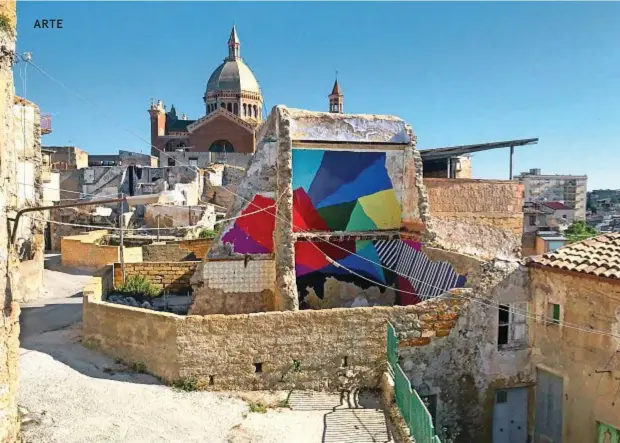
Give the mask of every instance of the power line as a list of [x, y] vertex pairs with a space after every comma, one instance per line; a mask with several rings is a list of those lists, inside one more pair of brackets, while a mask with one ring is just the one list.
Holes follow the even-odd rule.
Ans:
[[[426, 284], [430, 287], [434, 286], [417, 279], [395, 272], [381, 264], [368, 259], [320, 237], [317, 237], [322, 241], [367, 261], [404, 277]], [[88, 105], [97, 108], [93, 104], [80, 95], [77, 91], [73, 90], [47, 73], [41, 68], [35, 64], [30, 60], [26, 61], [31, 64], [44, 75], [64, 88], [72, 92]], [[585, 329], [576, 324], [576, 326], [566, 322], [560, 322], [561, 325], [585, 332], [596, 333], [610, 336], [616, 338], [620, 337], [606, 332], [594, 329]], [[144, 139], [140, 136], [125, 128], [122, 129], [141, 140], [164, 155], [170, 158], [174, 158], [165, 152]], [[306, 231], [293, 224], [291, 220], [288, 220], [279, 216], [276, 211], [273, 216], [287, 223], [289, 223], [299, 231], [308, 234], [313, 234], [309, 231]], [[232, 191], [222, 186], [222, 188], [239, 198], [251, 204], [251, 202]], [[198, 171], [197, 167], [181, 163], [189, 168]], [[475, 298], [469, 298], [475, 302], [480, 303], [481, 301]], [[532, 317], [526, 311], [522, 311], [526, 313], [521, 315]], [[380, 283], [367, 279], [377, 285], [382, 286]], [[389, 287], [402, 293], [402, 290]], [[354, 273], [344, 267], [348, 272]], [[445, 292], [443, 288], [434, 287], [440, 289]], [[312, 241], [311, 243], [318, 248]], [[328, 257], [322, 250], [321, 252]], [[499, 304], [496, 305], [499, 309]], [[417, 296], [419, 294], [412, 294]]]

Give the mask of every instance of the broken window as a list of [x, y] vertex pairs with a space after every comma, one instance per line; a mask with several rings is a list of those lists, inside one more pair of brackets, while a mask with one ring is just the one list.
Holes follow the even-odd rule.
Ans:
[[523, 347], [527, 345], [527, 302], [517, 302], [501, 305], [498, 310], [498, 349], [519, 348]]

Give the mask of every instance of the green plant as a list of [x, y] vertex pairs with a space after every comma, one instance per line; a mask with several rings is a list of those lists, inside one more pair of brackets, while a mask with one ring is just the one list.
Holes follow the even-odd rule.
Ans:
[[293, 360], [292, 368], [294, 372], [300, 372], [301, 370], [301, 365], [299, 360]]
[[570, 242], [574, 242], [584, 240], [591, 237], [597, 235], [596, 229], [586, 225], [585, 221], [577, 221], [568, 227], [565, 233]]
[[136, 295], [144, 295], [150, 297], [156, 297], [160, 295], [160, 290], [155, 287], [147, 278], [141, 275], [132, 275], [127, 277], [124, 284], [115, 288], [115, 291], [129, 296]]
[[264, 404], [260, 402], [250, 402], [249, 404], [249, 408], [251, 412], [258, 413], [266, 413], [267, 411], [267, 406]]
[[147, 368], [145, 363], [140, 361], [133, 361], [130, 366], [132, 371], [138, 373], [145, 373], [147, 372]]
[[218, 233], [218, 229], [217, 228], [212, 230], [210, 229], [203, 229], [199, 231], [198, 237], [201, 239], [212, 239], [216, 237]]
[[171, 384], [173, 388], [189, 392], [197, 391], [199, 386], [198, 380], [193, 377], [186, 377], [173, 381]]

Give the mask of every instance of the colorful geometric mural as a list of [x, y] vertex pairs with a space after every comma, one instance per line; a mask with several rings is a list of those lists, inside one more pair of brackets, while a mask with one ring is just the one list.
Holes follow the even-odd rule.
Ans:
[[[346, 241], [330, 242], [338, 246], [320, 241], [314, 243], [307, 241], [298, 241], [295, 245], [296, 273], [298, 290], [301, 304], [308, 293], [308, 288], [312, 288], [319, 298], [324, 298], [323, 289], [325, 281], [329, 276], [341, 281], [351, 282], [363, 289], [378, 285], [383, 293], [386, 286], [397, 289], [396, 304], [409, 305], [440, 295], [450, 289], [465, 286], [466, 276], [457, 274], [448, 262], [434, 262], [428, 259], [422, 250], [421, 243], [408, 240], [354, 241]], [[340, 266], [329, 262], [327, 255]]]
[[274, 200], [270, 198], [257, 194], [245, 209], [241, 213], [242, 216], [236, 219], [232, 228], [223, 235], [222, 242], [231, 244], [234, 252], [244, 254], [259, 254], [272, 253], [274, 248], [273, 243], [273, 233], [275, 225], [275, 213]]
[[293, 223], [295, 231], [309, 230], [314, 231], [363, 231], [399, 229], [401, 222], [401, 208], [386, 167], [386, 152], [329, 151], [316, 149], [293, 149]]

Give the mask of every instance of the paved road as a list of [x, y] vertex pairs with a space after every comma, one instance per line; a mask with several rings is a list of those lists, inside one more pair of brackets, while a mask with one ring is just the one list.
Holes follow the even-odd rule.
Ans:
[[[373, 443], [391, 441], [383, 413], [370, 401], [360, 406], [337, 394], [303, 393], [247, 393], [243, 398], [224, 393], [200, 392], [185, 393], [171, 389], [149, 375], [133, 373], [110, 359], [81, 345], [79, 323], [81, 319], [81, 288], [89, 277], [70, 270], [46, 270], [45, 277], [46, 300], [23, 305], [21, 318], [20, 383], [19, 403], [26, 415], [22, 426], [24, 443], [170, 442], [231, 443]], [[265, 413], [251, 413], [247, 401], [257, 401], [275, 406], [288, 396], [291, 408], [271, 408]]]

